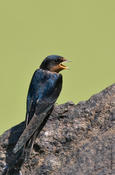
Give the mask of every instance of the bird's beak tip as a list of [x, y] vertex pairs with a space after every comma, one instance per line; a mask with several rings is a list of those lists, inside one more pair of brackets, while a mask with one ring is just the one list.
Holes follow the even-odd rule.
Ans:
[[65, 58], [63, 59], [64, 61], [62, 62], [72, 62], [72, 60], [69, 60]]

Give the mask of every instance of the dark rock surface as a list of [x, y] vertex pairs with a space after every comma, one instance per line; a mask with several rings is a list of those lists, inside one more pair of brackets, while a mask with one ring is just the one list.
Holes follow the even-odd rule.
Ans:
[[[93, 96], [87, 101], [81, 102], [76, 105], [71, 102], [66, 103], [61, 105], [56, 105], [47, 123], [37, 139], [31, 156], [28, 162], [26, 162], [22, 168], [23, 175], [115, 175], [115, 83], [101, 92]], [[0, 138], [0, 175], [3, 171], [3, 167], [10, 161], [10, 155], [12, 154], [12, 150], [24, 128], [24, 121], [18, 125], [5, 132]]]

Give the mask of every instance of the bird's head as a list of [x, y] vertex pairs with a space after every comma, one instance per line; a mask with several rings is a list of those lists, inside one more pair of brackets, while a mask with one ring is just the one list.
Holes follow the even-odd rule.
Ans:
[[56, 55], [49, 55], [51, 56], [47, 56], [43, 61], [40, 66], [40, 69], [47, 70], [53, 72], [57, 72], [57, 73], [61, 71], [62, 70], [67, 69], [69, 68], [61, 63], [69, 61], [64, 58], [64, 57]]

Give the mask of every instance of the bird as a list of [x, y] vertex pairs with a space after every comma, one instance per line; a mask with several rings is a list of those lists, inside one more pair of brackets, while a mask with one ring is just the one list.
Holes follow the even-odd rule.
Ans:
[[[69, 61], [62, 56], [56, 55], [48, 55], [42, 62], [40, 66], [34, 73], [32, 77], [28, 91], [27, 97], [26, 110], [25, 128], [23, 132], [19, 138], [13, 150], [13, 154], [21, 153], [19, 154], [22, 155], [17, 157], [22, 157], [23, 155], [23, 161], [28, 160], [32, 150], [35, 140], [46, 123], [54, 107], [54, 105], [62, 89], [63, 79], [62, 74], [60, 74], [60, 70], [61, 71], [69, 68], [62, 63], [67, 62]], [[20, 167], [22, 166], [22, 162], [19, 168], [19, 174], [21, 174]]]

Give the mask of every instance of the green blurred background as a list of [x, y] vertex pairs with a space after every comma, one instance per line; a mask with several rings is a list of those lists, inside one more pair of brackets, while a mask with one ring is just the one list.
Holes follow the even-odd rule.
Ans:
[[76, 103], [83, 100], [87, 100], [92, 95], [100, 91], [114, 82], [115, 66], [115, 0], [61, 0], [32, 0], [34, 1], [26, 0], [21, 1], [11, 0], [6, 0], [4, 1], [0, 1], [0, 134], [9, 128], [24, 120], [25, 116], [26, 98], [27, 93], [32, 74], [46, 56], [52, 54], [58, 54], [64, 56], [68, 59], [72, 60], [72, 63], [69, 63], [70, 70], [63, 71], [62, 73], [64, 77], [63, 89], [57, 103], [63, 103], [67, 101], [72, 101]]

